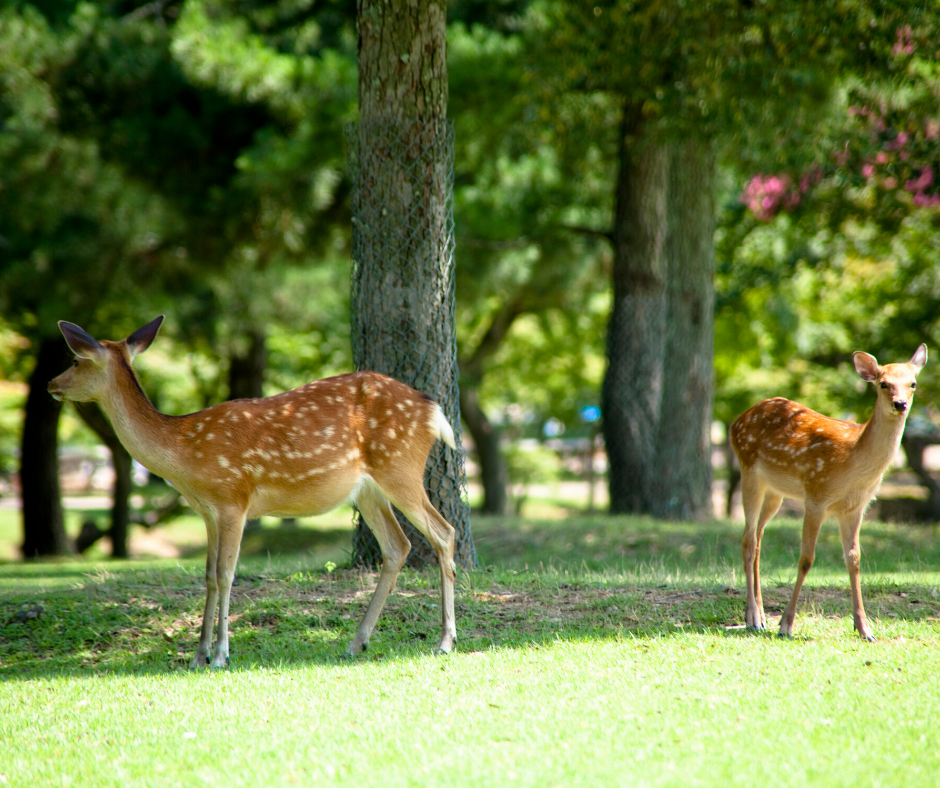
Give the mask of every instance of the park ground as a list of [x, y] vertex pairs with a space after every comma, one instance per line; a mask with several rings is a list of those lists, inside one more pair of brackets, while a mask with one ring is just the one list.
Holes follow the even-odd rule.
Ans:
[[[940, 542], [937, 528], [868, 521], [863, 528], [863, 590], [878, 642], [862, 643], [852, 631], [851, 605], [836, 526], [825, 526], [791, 641], [772, 634], [793, 582], [799, 548], [799, 521], [784, 518], [769, 525], [764, 547], [764, 597], [771, 629], [762, 635], [744, 631], [739, 522], [724, 520], [695, 524], [579, 514], [563, 500], [531, 498], [523, 518], [473, 518], [479, 567], [458, 573], [456, 652], [433, 657], [440, 627], [439, 584], [435, 569], [404, 571], [364, 655], [350, 662], [340, 659], [374, 588], [375, 574], [348, 569], [350, 519], [348, 510], [286, 528], [272, 520], [246, 536], [232, 603], [232, 665], [224, 672], [189, 672], [202, 612], [205, 538], [199, 518], [185, 517], [158, 530], [161, 549], [145, 550], [147, 531], [134, 537], [139, 560], [109, 562], [96, 546], [87, 560], [0, 564], [0, 785], [43, 786], [289, 785], [322, 783], [363, 786], [777, 785], [934, 785], [940, 770], [940, 739], [934, 722], [940, 715]], [[0, 540], [16, 541], [19, 516], [11, 509], [0, 511]]]

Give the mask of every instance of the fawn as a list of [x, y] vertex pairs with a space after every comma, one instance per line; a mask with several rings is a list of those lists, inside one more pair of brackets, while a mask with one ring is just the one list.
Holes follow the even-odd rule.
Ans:
[[[321, 514], [345, 502], [355, 503], [378, 540], [384, 560], [376, 589], [346, 656], [356, 655], [367, 647], [372, 631], [411, 547], [391, 508], [393, 503], [431, 543], [440, 567], [442, 591], [442, 635], [437, 652], [449, 653], [456, 639], [454, 608], [454, 529], [430, 503], [422, 481], [429, 450], [438, 438], [455, 449], [455, 435], [437, 403], [404, 384], [374, 372], [358, 372], [321, 380], [271, 397], [229, 401], [189, 415], [169, 417], [157, 411], [145, 395], [130, 363], [153, 343], [163, 320], [162, 315], [120, 342], [98, 341], [76, 325], [62, 320], [58, 325], [75, 357], [74, 366], [50, 382], [49, 391], [57, 400], [98, 401], [128, 452], [151, 471], [172, 483], [205, 521], [208, 538], [206, 573], [207, 594], [199, 643], [191, 667], [225, 667], [229, 657], [228, 624], [230, 593], [246, 519], [266, 514], [290, 516]], [[210, 662], [213, 621], [218, 605], [218, 631]]]
[[785, 496], [803, 501], [805, 509], [798, 574], [792, 595], [780, 621], [779, 636], [791, 637], [799, 593], [813, 562], [818, 534], [824, 518], [830, 513], [838, 518], [845, 562], [851, 584], [854, 626], [863, 640], [874, 641], [873, 631], [866, 617], [861, 592], [859, 531], [865, 510], [874, 497], [884, 473], [898, 450], [916, 385], [916, 377], [927, 361], [927, 347], [922, 343], [908, 362], [880, 366], [874, 357], [859, 350], [852, 354], [855, 370], [862, 379], [877, 385], [877, 399], [872, 417], [864, 425], [829, 418], [784, 398], [765, 399], [741, 415], [731, 426], [731, 441], [741, 468], [742, 499], [746, 522], [742, 548], [747, 588], [746, 627], [761, 630], [767, 627], [761, 594], [759, 566], [761, 540], [765, 526], [778, 510]]

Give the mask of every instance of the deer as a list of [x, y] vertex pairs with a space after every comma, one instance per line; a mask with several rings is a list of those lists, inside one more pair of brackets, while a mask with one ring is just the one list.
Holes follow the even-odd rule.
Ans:
[[[97, 402], [111, 422], [123, 446], [147, 469], [171, 483], [205, 522], [207, 534], [206, 597], [200, 637], [191, 668], [224, 668], [229, 662], [229, 625], [230, 595], [246, 519], [267, 515], [290, 517], [323, 514], [346, 502], [356, 505], [382, 550], [382, 566], [373, 596], [345, 655], [350, 658], [364, 651], [411, 546], [390, 506], [395, 505], [430, 543], [440, 566], [442, 602], [442, 636], [436, 653], [448, 654], [457, 642], [454, 610], [455, 530], [429, 501], [423, 482], [426, 460], [436, 439], [456, 449], [454, 431], [436, 402], [401, 382], [375, 372], [361, 371], [324, 379], [269, 397], [228, 401], [188, 415], [170, 416], [159, 412], [146, 396], [131, 363], [154, 342], [164, 318], [160, 316], [121, 341], [97, 340], [75, 324], [61, 320], [58, 325], [75, 358], [73, 366], [51, 381], [47, 390], [58, 401]], [[215, 611], [219, 609], [215, 646], [210, 659]]]
[[864, 424], [830, 418], [782, 397], [763, 400], [742, 414], [730, 427], [731, 442], [741, 469], [741, 485], [745, 524], [742, 549], [746, 586], [745, 626], [750, 630], [765, 630], [766, 622], [760, 586], [760, 547], [765, 526], [778, 511], [785, 497], [804, 502], [800, 559], [795, 585], [779, 624], [779, 637], [791, 638], [801, 588], [814, 562], [817, 539], [823, 520], [830, 514], [838, 520], [844, 560], [849, 576], [853, 608], [854, 629], [864, 641], [874, 641], [874, 635], [865, 613], [860, 584], [860, 527], [865, 512], [874, 498], [884, 474], [898, 450], [916, 386], [916, 377], [927, 362], [927, 347], [922, 343], [908, 362], [879, 365], [875, 357], [859, 350], [851, 356], [856, 373], [865, 381], [876, 386], [877, 399], [871, 418]]

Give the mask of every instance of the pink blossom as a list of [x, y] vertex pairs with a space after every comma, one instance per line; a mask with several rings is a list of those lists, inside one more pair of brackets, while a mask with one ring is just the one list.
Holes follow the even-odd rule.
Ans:
[[904, 189], [910, 192], [920, 192], [932, 185], [934, 178], [932, 167], [928, 166], [922, 169], [920, 175], [915, 179], [908, 180], [905, 184]]
[[800, 202], [800, 194], [792, 189], [792, 180], [787, 176], [768, 175], [759, 174], [751, 179], [747, 184], [741, 197], [742, 201], [757, 218], [762, 221], [769, 221], [783, 208], [792, 208]]
[[907, 55], [912, 55], [915, 49], [912, 38], [912, 29], [908, 24], [901, 28], [897, 28], [896, 33], [897, 39], [892, 50], [892, 54], [896, 57], [902, 54]]
[[921, 191], [914, 195], [913, 200], [913, 205], [920, 207], [927, 207], [936, 205], [940, 205], [940, 195], [936, 194], [928, 195]]
[[886, 150], [898, 150], [906, 145], [910, 138], [906, 132], [900, 130], [894, 140], [887, 143], [884, 146]]
[[925, 136], [927, 140], [935, 141], [940, 139], [940, 120], [930, 118], [925, 122]]
[[883, 151], [879, 151], [875, 158], [876, 163], [880, 164], [884, 164], [888, 162], [889, 158], [888, 154]]
[[874, 175], [875, 171], [874, 165], [869, 163], [862, 166], [862, 173], [864, 177], [870, 179]]
[[897, 180], [893, 176], [889, 176], [882, 181], [882, 185], [885, 189], [892, 190], [897, 187]]

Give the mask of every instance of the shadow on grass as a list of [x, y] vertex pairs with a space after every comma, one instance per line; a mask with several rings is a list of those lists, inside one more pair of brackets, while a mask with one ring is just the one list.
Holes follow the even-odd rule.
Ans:
[[[740, 526], [728, 523], [684, 524], [633, 518], [583, 518], [549, 522], [478, 520], [474, 525], [482, 569], [459, 573], [456, 609], [460, 652], [535, 646], [562, 640], [663, 637], [708, 632], [734, 637], [755, 636], [743, 630], [744, 597], [740, 575]], [[195, 649], [205, 596], [202, 565], [192, 562], [27, 564], [0, 566], [0, 682], [66, 675], [155, 674], [187, 670]], [[352, 570], [325, 571], [322, 555], [350, 536], [348, 530], [293, 540], [257, 541], [241, 563], [232, 598], [231, 632], [232, 670], [266, 666], [359, 664], [431, 654], [440, 636], [440, 593], [437, 569], [403, 572], [373, 635], [369, 651], [349, 663], [339, 659], [363, 615], [375, 585], [376, 575]], [[908, 529], [871, 523], [862, 542], [881, 544], [881, 554], [869, 549], [862, 582], [867, 609], [872, 620], [918, 622], [940, 618], [936, 584], [925, 580], [924, 569], [940, 566], [940, 556], [929, 529]], [[826, 618], [848, 619], [851, 636], [851, 605], [837, 533], [823, 533], [817, 553], [817, 568], [830, 563], [822, 584], [805, 588], [799, 611]], [[769, 525], [763, 555], [765, 608], [772, 620], [787, 602], [799, 547], [799, 522]], [[285, 544], [308, 552], [301, 556], [290, 553]], [[288, 564], [269, 559], [273, 548]], [[771, 623], [764, 637], [775, 637], [776, 627]]]

